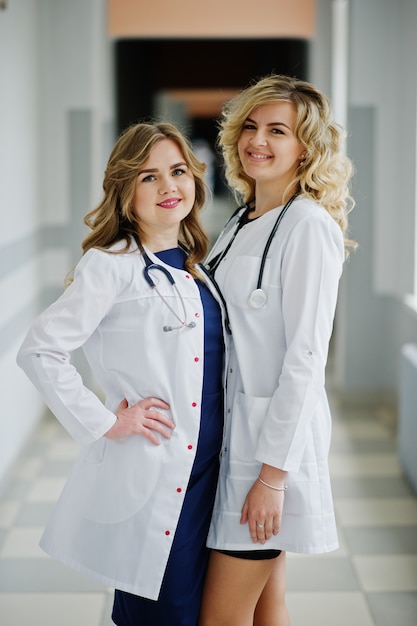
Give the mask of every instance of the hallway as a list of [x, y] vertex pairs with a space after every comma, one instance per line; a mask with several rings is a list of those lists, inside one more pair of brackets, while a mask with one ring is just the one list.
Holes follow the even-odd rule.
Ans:
[[[415, 626], [417, 622], [417, 499], [401, 473], [396, 454], [395, 423], [391, 416], [383, 411], [340, 409], [335, 398], [331, 398], [334, 421], [331, 464], [340, 542], [340, 550], [325, 556], [288, 555], [288, 600], [293, 626]], [[14, 470], [0, 501], [0, 626], [111, 626], [112, 591], [74, 572], [51, 559], [40, 550], [38, 542], [43, 526], [60, 491], [77, 452], [77, 446], [53, 417], [46, 417], [32, 437]]]

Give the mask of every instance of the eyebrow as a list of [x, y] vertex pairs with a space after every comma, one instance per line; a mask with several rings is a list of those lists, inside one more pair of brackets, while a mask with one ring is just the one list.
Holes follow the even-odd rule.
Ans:
[[[156, 173], [159, 171], [158, 168], [150, 168], [148, 169], [143, 169], [139, 170], [138, 175], [140, 174], [149, 173]], [[170, 166], [171, 171], [172, 170], [176, 169], [179, 167], [183, 166], [188, 167], [186, 162], [180, 162]]]
[[[291, 129], [289, 126], [282, 122], [270, 122], [272, 123], [268, 123], [267, 126], [283, 126], [289, 130], [291, 131]], [[253, 123], [256, 124], [257, 124], [257, 122], [251, 118], [247, 117], [245, 121], [248, 122], [248, 121]]]

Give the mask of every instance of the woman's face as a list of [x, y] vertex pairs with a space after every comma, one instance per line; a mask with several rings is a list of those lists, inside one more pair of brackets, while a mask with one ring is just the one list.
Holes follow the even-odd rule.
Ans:
[[172, 139], [162, 139], [152, 149], [148, 159], [138, 173], [133, 203], [135, 212], [138, 218], [144, 242], [154, 235], [161, 234], [171, 234], [177, 238], [181, 221], [191, 212], [195, 199], [195, 180], [178, 145]]
[[244, 123], [238, 142], [238, 152], [243, 167], [246, 174], [255, 180], [257, 185], [273, 184], [285, 189], [293, 179], [301, 160], [303, 160], [304, 149], [302, 145], [294, 135], [294, 130], [296, 119], [296, 108], [291, 102], [275, 102], [261, 105], [253, 109]]

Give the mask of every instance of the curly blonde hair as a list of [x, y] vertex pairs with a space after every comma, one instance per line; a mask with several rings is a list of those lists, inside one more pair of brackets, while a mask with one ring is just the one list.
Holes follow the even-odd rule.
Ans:
[[294, 189], [317, 202], [326, 209], [340, 227], [345, 238], [346, 252], [357, 244], [345, 237], [348, 227], [347, 215], [354, 206], [354, 201], [350, 194], [349, 182], [353, 174], [352, 162], [342, 151], [342, 144], [345, 137], [345, 131], [333, 121], [329, 100], [311, 84], [292, 77], [281, 75], [271, 75], [258, 80], [225, 104], [219, 124], [218, 144], [224, 157], [226, 178], [238, 201], [250, 202], [255, 199], [255, 181], [245, 173], [238, 152], [238, 141], [247, 117], [257, 106], [278, 102], [291, 102], [295, 107], [297, 116], [293, 133], [304, 148], [306, 156], [298, 168], [295, 177], [287, 187], [284, 199], [288, 197]]
[[84, 221], [91, 231], [82, 242], [82, 249], [84, 254], [92, 247], [106, 250], [119, 241], [125, 240], [126, 246], [114, 253], [122, 253], [128, 251], [132, 238], [140, 242], [141, 228], [133, 204], [137, 176], [140, 169], [148, 159], [153, 147], [163, 139], [170, 139], [177, 144], [194, 178], [195, 184], [195, 201], [191, 211], [180, 224], [179, 241], [190, 251], [185, 263], [187, 270], [194, 276], [200, 276], [193, 266], [203, 260], [207, 253], [209, 242], [209, 238], [202, 226], [199, 214], [204, 205], [206, 197], [206, 187], [204, 179], [206, 165], [197, 160], [188, 141], [176, 127], [169, 123], [140, 123], [132, 126], [122, 133], [111, 152], [105, 172], [103, 184], [104, 196], [100, 204], [85, 216]]

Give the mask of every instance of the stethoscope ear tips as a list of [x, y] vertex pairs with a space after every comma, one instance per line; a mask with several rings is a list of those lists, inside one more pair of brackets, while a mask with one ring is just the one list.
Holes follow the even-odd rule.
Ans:
[[248, 302], [252, 309], [260, 309], [264, 307], [267, 301], [267, 297], [266, 292], [262, 289], [257, 289], [252, 291], [248, 298]]

